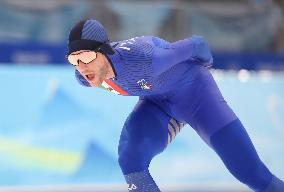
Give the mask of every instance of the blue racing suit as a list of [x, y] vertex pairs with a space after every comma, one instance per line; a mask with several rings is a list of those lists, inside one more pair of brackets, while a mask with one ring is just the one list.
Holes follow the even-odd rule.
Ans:
[[[163, 151], [180, 131], [184, 124], [189, 124], [200, 136], [220, 157], [228, 169], [236, 178], [256, 191], [264, 191], [270, 184], [273, 176], [267, 168], [259, 158], [251, 141], [239, 119], [225, 101], [212, 76], [209, 69], [213, 62], [211, 52], [207, 44], [202, 37], [196, 36], [172, 43], [150, 35], [112, 43], [114, 54], [106, 55], [115, 73], [115, 78], [103, 81], [102, 86], [108, 90], [118, 94], [132, 96], [139, 96], [139, 101], [127, 119], [122, 130], [118, 149], [119, 155], [119, 162], [122, 172], [126, 175], [147, 170], [152, 158], [157, 154]], [[76, 77], [82, 85], [89, 86], [88, 82], [76, 70]]]

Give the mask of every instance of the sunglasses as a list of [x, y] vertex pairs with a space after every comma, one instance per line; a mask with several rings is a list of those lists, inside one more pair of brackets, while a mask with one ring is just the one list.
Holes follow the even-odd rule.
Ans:
[[88, 64], [90, 63], [97, 58], [97, 52], [89, 50], [82, 50], [82, 51], [74, 53], [69, 54], [67, 57], [68, 62], [74, 66], [78, 66], [79, 65], [79, 61], [83, 62], [84, 64]]

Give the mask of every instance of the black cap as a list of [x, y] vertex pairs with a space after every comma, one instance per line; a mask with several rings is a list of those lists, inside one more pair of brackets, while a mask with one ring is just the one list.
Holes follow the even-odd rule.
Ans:
[[102, 24], [97, 21], [92, 19], [87, 19], [89, 20], [85, 20], [81, 21], [74, 25], [70, 31], [69, 35], [68, 44], [68, 54], [70, 54], [73, 52], [81, 50], [93, 50], [98, 51], [104, 54], [113, 54], [114, 52], [111, 46], [110, 47], [108, 36], [105, 29], [102, 25]]

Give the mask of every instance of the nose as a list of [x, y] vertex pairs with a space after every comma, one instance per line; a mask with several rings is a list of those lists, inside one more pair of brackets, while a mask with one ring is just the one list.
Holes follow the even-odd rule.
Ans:
[[87, 68], [88, 66], [84, 63], [82, 61], [78, 60], [78, 65], [76, 67], [79, 71]]

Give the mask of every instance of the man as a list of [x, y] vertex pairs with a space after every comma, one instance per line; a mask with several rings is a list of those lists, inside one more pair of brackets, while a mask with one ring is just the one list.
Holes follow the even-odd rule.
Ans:
[[139, 96], [139, 101], [127, 119], [122, 130], [118, 149], [119, 157], [118, 162], [129, 186], [128, 191], [151, 192], [156, 192], [160, 191], [150, 174], [148, 168], [153, 157], [164, 150], [167, 146], [180, 131], [184, 124], [189, 124], [200, 136], [220, 157], [230, 172], [239, 180], [255, 191], [276, 192], [284, 191], [284, 183], [272, 174], [259, 158], [249, 137], [240, 121], [227, 104], [220, 92], [208, 69], [213, 63], [212, 55], [207, 45], [202, 38], [197, 36], [171, 43], [156, 37], [148, 36], [138, 37], [123, 41], [110, 43], [104, 27], [97, 20], [85, 20], [76, 24], [70, 31], [68, 46], [69, 52], [67, 57], [70, 63], [74, 65], [76, 76], [80, 83], [85, 86], [102, 87], [117, 94], [135, 96]]

